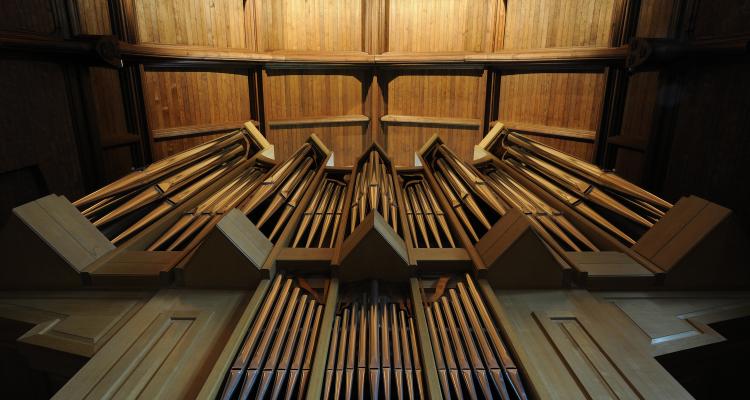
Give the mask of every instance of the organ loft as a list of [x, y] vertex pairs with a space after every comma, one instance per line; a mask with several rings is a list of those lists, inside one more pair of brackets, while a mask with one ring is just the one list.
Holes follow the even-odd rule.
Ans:
[[211, 0], [6, 0], [0, 6], [0, 395], [8, 399], [506, 399], [687, 399], [744, 398], [750, 350], [749, 92], [750, 4], [742, 0], [414, 0]]

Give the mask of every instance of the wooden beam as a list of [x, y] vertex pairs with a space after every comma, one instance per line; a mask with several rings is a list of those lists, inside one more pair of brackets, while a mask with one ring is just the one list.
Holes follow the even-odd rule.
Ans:
[[628, 54], [628, 46], [620, 47], [586, 47], [564, 48], [553, 48], [529, 50], [502, 50], [497, 52], [468, 55], [464, 58], [466, 62], [508, 66], [538, 65], [591, 64], [624, 64]]
[[458, 127], [467, 127], [478, 128], [481, 124], [481, 120], [472, 118], [458, 118], [436, 117], [426, 117], [420, 116], [400, 115], [388, 114], [381, 117], [381, 122], [388, 123], [396, 123], [422, 125], [438, 125]]
[[475, 55], [481, 53], [469, 52], [387, 52], [382, 54], [373, 56], [374, 60], [373, 61], [377, 64], [425, 63], [429, 64], [436, 63], [463, 63], [468, 55]]
[[[519, 131], [536, 135], [566, 138], [570, 139], [588, 141], [593, 141], [596, 136], [596, 131], [583, 129], [563, 127], [558, 127], [539, 124], [535, 124], [509, 121], [503, 121], [504, 126], [510, 130]], [[498, 121], [490, 121], [490, 127], [492, 127], [498, 123]]]
[[13, 53], [32, 54], [38, 57], [48, 57], [55, 61], [60, 61], [69, 58], [77, 63], [82, 63], [120, 68], [124, 66], [118, 47], [118, 42], [115, 37], [107, 35], [82, 35], [74, 39], [66, 40], [35, 35], [13, 34], [2, 34], [0, 38], [0, 53]]
[[377, 55], [356, 51], [322, 52], [292, 51], [279, 51], [259, 53], [241, 49], [224, 49], [194, 46], [151, 44], [134, 44], [119, 42], [119, 50], [126, 60], [136, 62], [153, 62], [185, 64], [236, 63], [263, 64], [291, 64], [394, 65], [412, 64], [419, 65], [442, 64], [463, 64], [468, 66], [499, 65], [517, 67], [541, 65], [553, 65], [624, 64], [628, 51], [628, 46], [592, 48], [588, 47], [539, 49], [535, 50], [503, 50], [492, 53], [462, 52], [389, 52]]
[[296, 119], [284, 120], [269, 121], [269, 127], [274, 128], [285, 127], [289, 126], [310, 125], [344, 124], [365, 123], [369, 122], [371, 120], [368, 116], [357, 114], [352, 115], [330, 116], [313, 117]]
[[195, 135], [234, 130], [239, 129], [244, 126], [245, 121], [237, 121], [231, 122], [208, 124], [175, 127], [169, 128], [153, 129], [151, 133], [154, 139], [159, 139], [172, 138]]
[[271, 60], [273, 58], [270, 54], [257, 53], [240, 49], [228, 49], [191, 46], [152, 44], [132, 44], [124, 42], [119, 42], [119, 48], [122, 55], [126, 60], [139, 62], [146, 61], [191, 61], [199, 63], [202, 62], [231, 62], [258, 63]]

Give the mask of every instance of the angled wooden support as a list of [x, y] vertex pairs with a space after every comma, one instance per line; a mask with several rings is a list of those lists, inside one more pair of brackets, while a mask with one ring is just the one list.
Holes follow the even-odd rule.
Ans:
[[0, 270], [0, 288], [65, 288], [82, 286], [82, 279], [80, 273], [89, 265], [114, 250], [115, 246], [64, 197], [52, 194], [14, 208], [7, 224], [2, 233], [0, 241], [5, 259]]
[[731, 210], [695, 196], [688, 196], [679, 200], [671, 210], [632, 246], [633, 251], [651, 261], [666, 273], [665, 285], [672, 288], [700, 288], [704, 287], [745, 288], [750, 281], [750, 270], [747, 265], [746, 256], [750, 241]]
[[187, 287], [219, 288], [255, 288], [261, 280], [271, 278], [274, 272], [269, 269], [262, 267], [272, 249], [273, 245], [244, 214], [237, 209], [234, 209], [224, 216], [181, 270], [182, 280]]
[[570, 266], [555, 255], [534, 231], [525, 215], [515, 209], [511, 209], [482, 237], [475, 247], [484, 265], [476, 267], [478, 275], [492, 283], [494, 287], [512, 288], [550, 288], [561, 287], [566, 284], [571, 272]]
[[342, 281], [355, 281], [369, 279], [376, 279], [385, 281], [402, 282], [407, 280], [411, 275], [411, 268], [409, 264], [406, 244], [378, 212], [370, 212], [363, 221], [343, 243], [341, 251], [341, 263], [334, 268], [337, 275]]

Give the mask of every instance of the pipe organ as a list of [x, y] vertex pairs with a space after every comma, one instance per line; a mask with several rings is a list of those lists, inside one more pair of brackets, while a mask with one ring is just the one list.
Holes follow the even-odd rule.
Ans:
[[[71, 203], [56, 195], [19, 207], [14, 213], [14, 237], [35, 243], [35, 252], [19, 255], [20, 247], [8, 251], [15, 260], [25, 259], [34, 279], [4, 274], [3, 284], [20, 290], [45, 285], [74, 289], [159, 290], [160, 296], [146, 305], [123, 327], [61, 391], [60, 398], [90, 392], [129, 390], [157, 391], [156, 385], [182, 385], [186, 397], [226, 399], [464, 399], [522, 399], [546, 397], [545, 381], [558, 382], [568, 394], [594, 397], [599, 384], [616, 385], [623, 380], [643, 398], [654, 394], [650, 379], [662, 379], [670, 393], [685, 394], [644, 350], [653, 344], [622, 338], [639, 351], [622, 352], [601, 332], [617, 335], [604, 320], [587, 316], [610, 307], [578, 289], [686, 289], [700, 287], [714, 245], [729, 240], [728, 214], [714, 204], [692, 196], [672, 204], [606, 171], [498, 125], [483, 142], [484, 156], [474, 160], [462, 159], [436, 135], [417, 154], [421, 167], [397, 167], [381, 147], [374, 143], [349, 167], [329, 166], [331, 152], [314, 134], [285, 160], [272, 159], [251, 125], [164, 159]], [[553, 308], [527, 310], [507, 299], [525, 295], [522, 289], [549, 289], [549, 296], [562, 296], [573, 311], [559, 316]], [[748, 280], [729, 263], [709, 272], [722, 275], [727, 285]], [[233, 302], [211, 300], [223, 293], [232, 293]], [[632, 365], [645, 366], [648, 377]]]

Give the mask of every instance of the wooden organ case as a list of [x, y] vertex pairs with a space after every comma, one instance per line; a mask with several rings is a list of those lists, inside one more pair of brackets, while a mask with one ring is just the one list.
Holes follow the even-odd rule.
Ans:
[[[747, 314], [750, 301], [739, 292], [722, 301], [693, 292], [658, 291], [671, 288], [688, 289], [720, 284], [729, 289], [749, 283], [730, 210], [690, 195], [673, 205], [610, 173], [496, 124], [478, 148], [478, 160], [462, 160], [436, 135], [417, 154], [422, 167], [396, 167], [383, 148], [374, 143], [348, 168], [329, 166], [330, 150], [314, 134], [285, 161], [268, 158], [269, 145], [250, 122], [244, 128], [163, 160], [73, 202], [51, 195], [17, 208], [4, 234], [14, 246], [5, 250], [20, 270], [4, 268], [3, 286], [9, 289], [58, 289], [51, 292], [6, 291], [0, 300], [5, 318], [22, 318], [24, 307], [42, 307], [33, 323], [39, 324], [19, 339], [31, 345], [91, 357], [55, 396], [60, 399], [136, 395], [143, 397], [363, 399], [414, 398], [489, 398], [515, 399], [612, 395], [631, 398], [680, 397], [690, 396], [652, 357], [722, 340], [710, 327], [689, 334], [639, 314], [638, 303], [649, 304], [660, 319], [676, 318], [668, 304], [683, 295], [691, 299], [681, 309], [696, 325]], [[647, 341], [642, 334], [662, 329], [663, 335]], [[44, 320], [42, 313], [66, 316]], [[712, 260], [721, 248], [721, 263]]]

